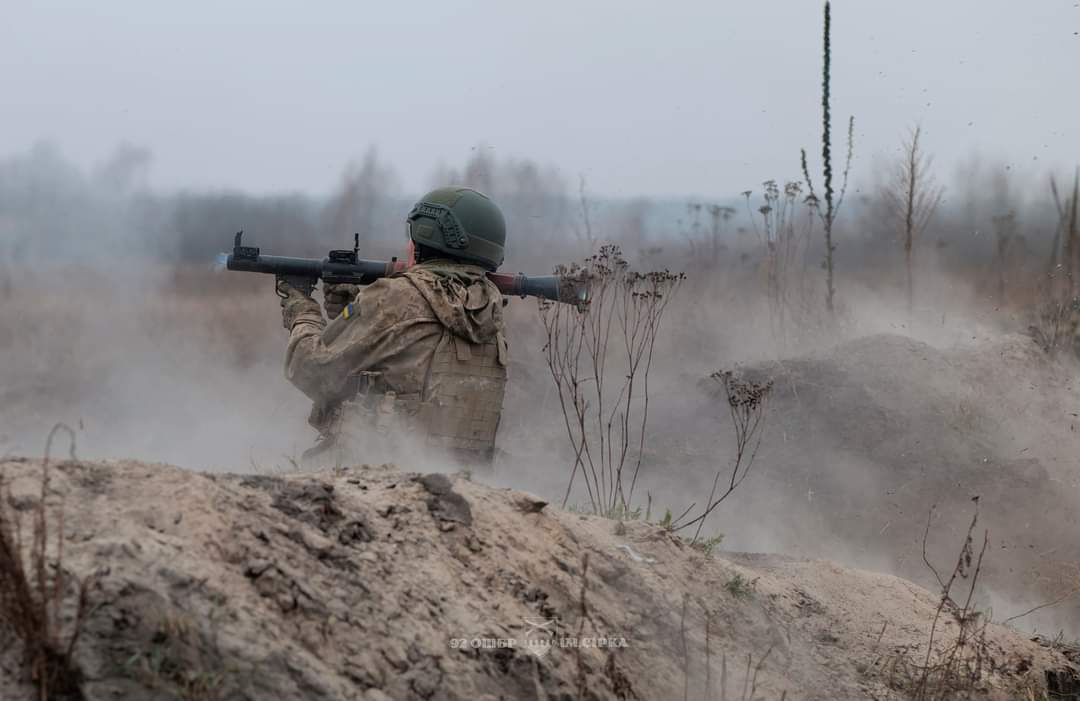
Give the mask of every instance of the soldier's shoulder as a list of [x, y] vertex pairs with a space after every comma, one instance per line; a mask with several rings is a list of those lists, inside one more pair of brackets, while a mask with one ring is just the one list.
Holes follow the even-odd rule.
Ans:
[[390, 295], [413, 295], [418, 294], [414, 284], [406, 277], [407, 273], [400, 273], [392, 276], [380, 278], [366, 288], [366, 292], [373, 296]]
[[414, 284], [403, 275], [396, 275], [390, 277], [382, 278], [369, 285], [360, 295], [359, 300], [366, 308], [374, 310], [392, 311], [396, 316], [403, 316], [428, 317], [432, 316], [429, 304]]

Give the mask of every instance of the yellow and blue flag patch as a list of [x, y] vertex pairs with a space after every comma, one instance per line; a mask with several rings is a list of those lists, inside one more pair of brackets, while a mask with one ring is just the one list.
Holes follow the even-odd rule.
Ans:
[[344, 319], [348, 319], [355, 315], [353, 304], [349, 303], [342, 309], [341, 315]]

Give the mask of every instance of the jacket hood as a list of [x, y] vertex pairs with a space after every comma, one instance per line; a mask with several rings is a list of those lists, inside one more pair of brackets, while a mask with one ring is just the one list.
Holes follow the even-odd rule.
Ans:
[[502, 308], [503, 298], [499, 290], [486, 276], [484, 269], [478, 266], [448, 261], [437, 260], [419, 264], [408, 269], [404, 274], [430, 305], [437, 319], [455, 335], [475, 344], [494, 343], [501, 337], [503, 330]]

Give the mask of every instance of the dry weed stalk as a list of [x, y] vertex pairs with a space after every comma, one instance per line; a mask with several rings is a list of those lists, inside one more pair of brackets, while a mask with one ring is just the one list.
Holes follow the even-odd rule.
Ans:
[[76, 582], [76, 614], [66, 636], [61, 621], [61, 609], [68, 581], [63, 565], [64, 514], [62, 501], [56, 509], [55, 553], [49, 558], [49, 517], [48, 510], [50, 450], [56, 433], [64, 429], [70, 436], [70, 458], [75, 461], [75, 432], [65, 424], [56, 424], [48, 435], [42, 469], [39, 498], [35, 505], [29, 557], [24, 556], [21, 517], [13, 507], [9, 484], [0, 483], [0, 618], [22, 645], [40, 699], [82, 699], [81, 672], [71, 658], [89, 610], [89, 591], [93, 582], [93, 574]]
[[[757, 692], [758, 677], [773, 649], [771, 645], [766, 652], [758, 661], [756, 666], [753, 662], [753, 653], [747, 653], [746, 665], [743, 683], [739, 696], [739, 701], [755, 701]], [[727, 701], [728, 697], [727, 690], [727, 669], [726, 652], [722, 652], [721, 659], [720, 701]], [[713, 698], [707, 682], [705, 699]], [[786, 690], [780, 695], [780, 701], [786, 700]]]
[[747, 671], [744, 677], [743, 693], [741, 697], [744, 701], [753, 701], [757, 690], [758, 676], [773, 649], [771, 644], [766, 652], [760, 659], [757, 664], [753, 666], [753, 673], [751, 677], [750, 673], [751, 665], [753, 661], [751, 653], [747, 653]]
[[590, 301], [581, 308], [541, 301], [538, 310], [546, 332], [545, 357], [558, 393], [574, 461], [563, 502], [567, 504], [578, 472], [582, 474], [593, 513], [615, 516], [629, 512], [644, 453], [649, 409], [649, 377], [662, 318], [672, 295], [686, 277], [666, 270], [643, 273], [631, 271], [618, 246], [605, 245], [579, 265], [559, 268], [556, 273], [591, 282]]
[[720, 492], [723, 469], [718, 469], [709, 496], [701, 513], [688, 520], [684, 520], [696, 505], [692, 504], [681, 516], [673, 521], [671, 530], [676, 531], [697, 525], [692, 542], [696, 542], [706, 519], [745, 480], [753, 465], [763, 437], [767, 400], [773, 385], [772, 380], [757, 382], [741, 378], [732, 371], [722, 371], [711, 374], [711, 378], [722, 385], [728, 406], [735, 437], [735, 454], [724, 490]]
[[691, 258], [696, 259], [703, 253], [699, 249], [701, 242], [701, 215], [704, 205], [698, 202], [692, 200], [686, 203], [687, 216], [690, 222], [688, 230], [683, 219], [678, 219], [678, 224], [681, 234], [687, 241]]
[[[903, 652], [899, 653], [889, 666], [891, 676], [900, 675], [901, 679], [890, 681], [907, 689], [915, 701], [934, 701], [969, 697], [980, 691], [983, 674], [991, 663], [986, 636], [990, 618], [974, 606], [974, 596], [988, 543], [988, 531], [984, 530], [982, 544], [976, 555], [974, 535], [978, 520], [978, 497], [974, 497], [975, 510], [955, 565], [948, 579], [944, 579], [925, 554], [934, 509], [930, 511], [923, 539], [923, 560], [941, 586], [941, 593], [930, 630], [925, 654], [920, 662], [911, 662]], [[941, 622], [945, 615], [951, 616], [957, 625], [955, 637], [941, 643]], [[967, 583], [961, 602], [954, 598], [954, 590], [963, 580]]]
[[[789, 298], [790, 269], [799, 252], [800, 248], [808, 244], [813, 219], [809, 218], [801, 237], [796, 230], [797, 209], [803, 189], [802, 183], [798, 181], [787, 181], [782, 190], [775, 179], [763, 182], [763, 203], [757, 210], [763, 221], [763, 230], [759, 232], [752, 216], [751, 221], [764, 249], [767, 295], [772, 330], [782, 349], [786, 348], [788, 312], [791, 302]], [[749, 213], [751, 191], [743, 191], [743, 195]]]
[[[715, 694], [712, 673], [712, 625], [716, 612], [710, 610], [703, 602], [699, 602], [703, 611], [705, 622], [704, 655], [705, 676], [704, 680], [703, 697], [706, 701], [713, 699], [728, 701], [728, 680], [726, 651], [721, 648], [719, 687], [719, 695]], [[763, 656], [754, 664], [753, 653], [747, 653], [742, 685], [739, 689], [738, 701], [753, 701], [758, 698], [758, 678], [775, 646], [770, 645]], [[689, 699], [689, 651], [686, 622], [686, 617], [690, 595], [684, 593], [680, 621], [680, 634], [684, 681], [683, 688], [683, 699]], [[786, 690], [779, 697], [781, 701], [786, 698]]]
[[714, 264], [718, 263], [720, 258], [720, 253], [723, 248], [722, 240], [726, 230], [727, 224], [734, 215], [736, 211], [734, 208], [717, 204], [706, 205], [706, 210], [710, 217], [711, 221], [711, 230], [710, 234], [711, 242], [711, 257]]
[[[706, 260], [715, 265], [719, 262], [721, 253], [725, 248], [723, 241], [730, 221], [737, 212], [734, 208], [716, 203], [707, 204], [691, 201], [686, 204], [687, 214], [690, 219], [690, 229], [686, 230], [682, 219], [678, 220], [681, 234], [687, 241], [690, 258], [696, 260]], [[701, 214], [703, 210], [709, 216], [710, 224], [707, 236], [702, 234]]]

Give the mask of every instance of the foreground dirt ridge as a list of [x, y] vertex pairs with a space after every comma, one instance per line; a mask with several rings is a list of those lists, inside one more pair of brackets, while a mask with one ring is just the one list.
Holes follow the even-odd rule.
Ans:
[[[709, 556], [652, 524], [613, 521], [560, 511], [525, 493], [491, 488], [456, 476], [408, 474], [387, 466], [279, 476], [201, 474], [162, 464], [70, 461], [51, 465], [47, 509], [53, 520], [63, 510], [63, 568], [70, 582], [92, 574], [91, 605], [72, 658], [81, 675], [81, 697], [89, 699], [464, 699], [604, 699], [723, 698], [750, 698], [827, 699], [904, 698], [902, 661], [922, 659], [938, 597], [896, 577], [847, 569], [828, 562], [723, 553]], [[1005, 627], [991, 625], [982, 688], [989, 698], [1044, 698], [1047, 678], [1073, 674], [1066, 658]], [[11, 458], [0, 464], [8, 513], [17, 515], [28, 535], [41, 491], [41, 462]], [[0, 632], [0, 699], [37, 698], [25, 663], [7, 625]], [[69, 586], [61, 614], [69, 630], [76, 610]], [[946, 640], [955, 624], [945, 620], [938, 636]]]

